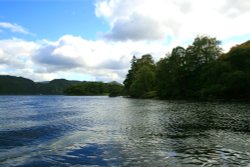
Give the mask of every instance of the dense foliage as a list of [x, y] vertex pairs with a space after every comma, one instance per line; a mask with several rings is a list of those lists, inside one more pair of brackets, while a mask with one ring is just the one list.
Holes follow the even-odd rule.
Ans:
[[128, 73], [124, 82], [125, 91], [129, 96], [137, 98], [158, 97], [164, 99], [250, 99], [250, 41], [234, 47], [226, 54], [223, 54], [220, 47], [220, 43], [217, 39], [206, 36], [198, 36], [191, 45], [186, 48], [179, 46], [173, 49], [172, 52], [155, 64], [154, 63], [151, 55], [145, 55], [138, 59], [134, 56], [131, 63], [131, 68]]

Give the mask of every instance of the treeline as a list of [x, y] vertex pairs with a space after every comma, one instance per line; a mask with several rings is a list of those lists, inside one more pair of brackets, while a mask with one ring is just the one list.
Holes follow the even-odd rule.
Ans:
[[140, 58], [133, 57], [131, 63], [131, 67], [124, 81], [124, 87], [126, 95], [136, 98], [150, 98], [155, 97], [163, 99], [250, 99], [250, 41], [244, 43], [231, 48], [231, 49], [228, 53], [224, 54], [220, 46], [220, 43], [217, 39], [206, 36], [198, 36], [191, 45], [186, 48], [179, 46], [173, 49], [171, 53], [166, 55], [167, 56], [155, 63], [151, 55], [144, 55]]
[[86, 81], [79, 84], [71, 86], [64, 90], [64, 94], [69, 95], [76, 95], [80, 96], [83, 95], [87, 96], [92, 95], [107, 95], [111, 97], [120, 96], [122, 95], [123, 89], [123, 85], [120, 84], [116, 82], [105, 83], [101, 82], [86, 82]]
[[31, 80], [22, 77], [18, 77], [5, 75], [0, 75], [0, 95], [64, 95], [101, 95], [118, 96], [122, 95], [123, 87], [124, 86], [116, 82], [104, 83], [101, 82], [71, 81], [63, 79], [57, 79], [47, 82], [34, 82]]

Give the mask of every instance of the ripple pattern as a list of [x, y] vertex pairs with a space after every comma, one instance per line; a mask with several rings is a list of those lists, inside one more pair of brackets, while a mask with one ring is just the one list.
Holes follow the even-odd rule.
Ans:
[[9, 167], [21, 166], [25, 167], [40, 166], [130, 166], [181, 166], [189, 167], [208, 166], [226, 166], [231, 167], [246, 166], [250, 166], [250, 104], [241, 102], [228, 103], [224, 102], [199, 102], [177, 101], [145, 100], [140, 100], [123, 98], [58, 96], [0, 96], [0, 166]]

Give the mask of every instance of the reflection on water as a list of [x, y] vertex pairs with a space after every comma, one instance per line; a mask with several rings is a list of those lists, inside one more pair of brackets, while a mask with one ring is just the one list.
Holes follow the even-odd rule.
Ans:
[[0, 96], [0, 166], [88, 166], [202, 166], [250, 166], [250, 103], [218, 103], [150, 100], [140, 100], [121, 98], [95, 97], [75, 97], [53, 96]]

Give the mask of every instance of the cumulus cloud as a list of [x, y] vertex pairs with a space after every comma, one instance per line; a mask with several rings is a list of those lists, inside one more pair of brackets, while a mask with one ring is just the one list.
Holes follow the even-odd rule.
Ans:
[[171, 37], [176, 44], [179, 45], [188, 42], [198, 35], [202, 34], [214, 36], [221, 40], [226, 40], [231, 37], [240, 36], [250, 36], [249, 30], [250, 24], [247, 20], [250, 16], [250, 2], [245, 0], [223, 0], [219, 1], [215, 0], [184, 0], [138, 0], [134, 1], [126, 0], [98, 0], [96, 3], [96, 13], [97, 17], [104, 19], [110, 24], [110, 30], [103, 35], [106, 39], [119, 41], [130, 40], [158, 40]]
[[14, 39], [10, 39], [0, 40], [0, 75], [9, 75], [20, 76], [36, 80], [45, 80], [47, 79], [49, 75], [42, 75], [36, 74], [33, 69], [37, 67], [36, 66], [31, 59], [32, 56], [39, 47], [40, 49], [40, 44], [33, 42], [20, 39], [12, 38]]
[[[46, 65], [48, 70], [52, 69], [60, 71], [64, 69], [66, 70], [74, 68], [84, 68], [88, 69], [101, 68], [115, 69], [124, 67], [124, 57], [120, 55], [120, 50], [117, 55], [114, 47], [112, 50], [112, 44], [108, 44], [101, 41], [92, 41], [86, 40], [82, 38], [69, 35], [65, 35], [58, 40], [54, 42], [49, 42], [43, 47], [37, 50], [32, 59], [37, 63], [42, 65]], [[115, 62], [117, 67], [111, 66], [106, 62]]]
[[116, 20], [110, 32], [104, 34], [104, 37], [108, 39], [115, 40], [115, 41], [119, 40], [123, 41], [124, 40], [131, 40], [136, 41], [146, 39], [144, 38], [154, 40], [163, 39], [164, 35], [164, 30], [159, 24], [156, 20], [147, 17], [139, 14], [133, 14], [133, 16], [129, 18]]
[[123, 56], [118, 60], [114, 60], [112, 59], [106, 60], [98, 66], [105, 69], [109, 69], [118, 70], [125, 69], [129, 68], [129, 64], [130, 66], [129, 61], [131, 61], [127, 58], [129, 57]]
[[19, 68], [19, 69], [24, 68], [25, 68], [25, 64], [30, 63], [30, 57], [39, 46], [39, 45], [34, 42], [24, 41], [26, 40], [17, 39], [13, 38], [15, 39], [0, 40], [0, 60], [1, 58], [0, 64], [8, 67], [12, 67], [16, 69]]
[[[100, 40], [95, 41], [87, 40], [83, 38], [69, 35], [65, 35], [56, 41], [50, 42], [41, 47], [33, 54], [32, 59], [37, 65], [35, 72], [39, 73], [50, 73], [48, 72], [58, 73], [62, 72], [67, 73], [67, 72], [84, 74], [92, 76], [97, 80], [103, 80], [107, 81], [116, 80], [122, 82], [127, 71], [130, 66], [130, 61], [133, 55], [140, 55], [148, 53], [152, 53], [156, 58], [162, 56], [166, 51], [165, 46], [154, 43], [142, 42], [107, 42]], [[155, 50], [156, 52], [151, 52]]]
[[50, 44], [52, 45], [47, 45], [37, 50], [33, 57], [34, 62], [45, 66], [44, 70], [39, 69], [38, 71], [42, 72], [43, 71], [50, 72], [59, 71], [64, 69], [68, 69], [75, 68], [81, 65], [80, 61], [76, 59], [78, 58], [77, 57], [73, 57], [70, 55], [77, 56], [73, 53], [71, 53], [72, 49], [68, 46], [62, 45], [58, 45]]
[[0, 64], [1, 74], [19, 75], [25, 77], [33, 79], [37, 81], [49, 80], [57, 78], [75, 79], [82, 80], [93, 80], [110, 81], [115, 80], [121, 82], [123, 81], [128, 69], [130, 66], [130, 61], [133, 55], [140, 56], [144, 54], [151, 53], [157, 60], [164, 55], [168, 49], [163, 43], [161, 44], [153, 42], [140, 42], [142, 41], [135, 42], [131, 41], [123, 42], [110, 42], [99, 40], [94, 41], [85, 39], [79, 36], [65, 35], [55, 41], [32, 42], [19, 39], [0, 40]]
[[12, 32], [16, 33], [29, 34], [29, 32], [23, 27], [19, 25], [14, 23], [13, 25], [13, 23], [5, 22], [0, 22], [0, 30], [3, 29], [7, 29], [11, 31]]

